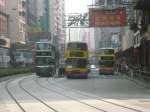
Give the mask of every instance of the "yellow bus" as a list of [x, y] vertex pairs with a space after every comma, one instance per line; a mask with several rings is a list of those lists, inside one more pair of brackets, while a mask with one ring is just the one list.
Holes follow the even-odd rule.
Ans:
[[66, 60], [65, 69], [66, 77], [69, 78], [87, 78], [88, 76], [88, 50], [87, 43], [83, 42], [69, 42], [68, 44], [67, 42], [66, 54], [65, 58]]
[[99, 74], [111, 74], [109, 75], [114, 74], [114, 69], [115, 57], [115, 53], [113, 48], [100, 48], [99, 51], [99, 63], [98, 61], [99, 65]]

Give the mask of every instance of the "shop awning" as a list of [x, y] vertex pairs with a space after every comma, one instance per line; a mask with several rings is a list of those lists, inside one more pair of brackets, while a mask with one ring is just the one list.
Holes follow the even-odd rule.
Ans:
[[150, 0], [138, 0], [135, 6], [135, 9], [141, 10], [150, 11]]

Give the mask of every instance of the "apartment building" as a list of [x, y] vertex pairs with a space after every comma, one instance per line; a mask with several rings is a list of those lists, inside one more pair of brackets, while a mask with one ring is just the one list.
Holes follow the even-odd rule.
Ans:
[[38, 13], [37, 8], [37, 0], [28, 0], [26, 1], [27, 3], [27, 24], [28, 28], [27, 26], [27, 32], [29, 32], [36, 31], [37, 27], [37, 11]]
[[10, 36], [11, 42], [14, 43], [25, 43], [26, 33], [26, 0], [7, 0], [6, 2], [7, 6], [6, 4], [7, 7], [6, 10], [9, 16], [8, 25], [9, 23], [8, 28], [9, 26], [9, 32], [8, 32]]
[[49, 3], [50, 12], [49, 19], [50, 24], [48, 25], [50, 25], [49, 30], [51, 32], [51, 36], [53, 41], [60, 52], [59, 54], [61, 55], [59, 56], [63, 58], [61, 59], [60, 60], [62, 61], [64, 56], [65, 44], [66, 39], [65, 41], [66, 32], [64, 26], [65, 14], [65, 10], [64, 8], [65, 4], [64, 0], [51, 0]]
[[6, 0], [0, 0], [0, 67], [7, 67], [8, 65], [9, 59], [10, 61], [9, 55], [10, 41], [10, 40], [8, 36], [8, 14], [6, 12]]

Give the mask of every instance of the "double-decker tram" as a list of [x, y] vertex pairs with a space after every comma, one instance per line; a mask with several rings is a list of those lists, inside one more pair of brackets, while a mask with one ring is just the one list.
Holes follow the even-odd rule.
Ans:
[[69, 42], [67, 45], [66, 54], [65, 59], [66, 57], [65, 73], [67, 78], [88, 78], [88, 65], [87, 67], [88, 63], [88, 50], [87, 43], [83, 42]]
[[35, 71], [38, 76], [42, 76], [47, 77], [51, 76], [55, 74], [55, 68], [56, 70], [55, 64], [56, 66], [55, 61], [55, 50], [51, 43], [49, 42], [36, 42], [35, 58]]
[[111, 74], [109, 75], [114, 74], [114, 69], [115, 57], [115, 53], [113, 48], [100, 48], [99, 51], [98, 55], [99, 54], [98, 58], [99, 56], [99, 74]]

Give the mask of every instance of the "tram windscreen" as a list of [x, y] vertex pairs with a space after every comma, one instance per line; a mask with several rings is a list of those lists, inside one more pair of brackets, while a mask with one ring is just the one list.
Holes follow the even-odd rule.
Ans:
[[53, 63], [53, 60], [49, 58], [43, 57], [45, 58], [36, 58], [36, 65], [39, 66], [49, 65]]
[[37, 50], [49, 50], [51, 46], [50, 45], [49, 43], [37, 43], [36, 47], [37, 45]]
[[36, 56], [51, 56], [52, 55], [51, 52], [36, 52]]

